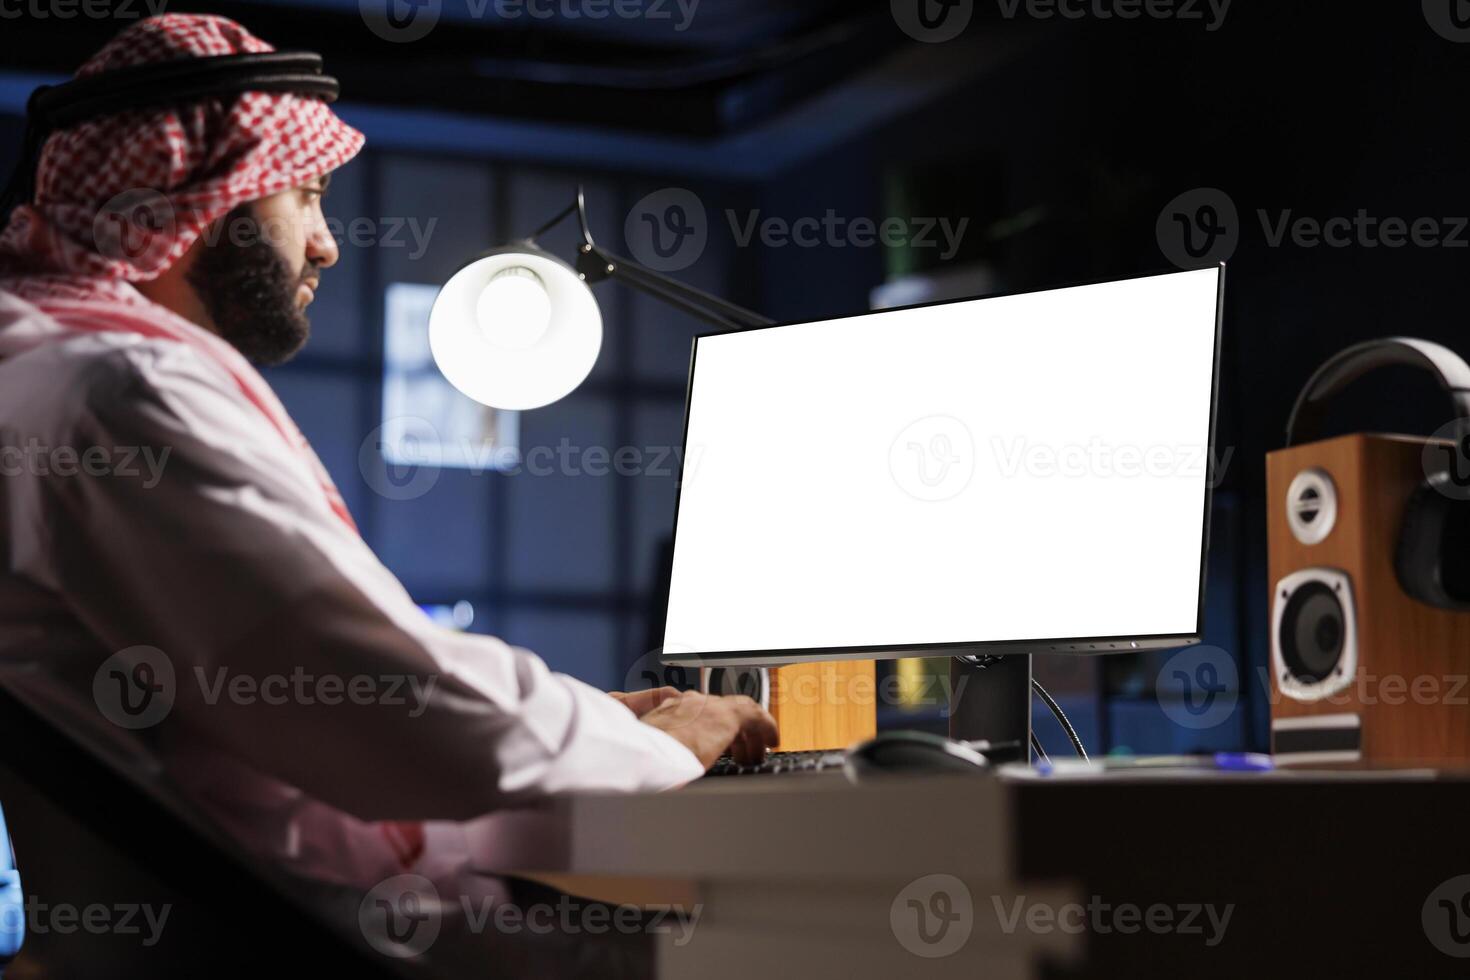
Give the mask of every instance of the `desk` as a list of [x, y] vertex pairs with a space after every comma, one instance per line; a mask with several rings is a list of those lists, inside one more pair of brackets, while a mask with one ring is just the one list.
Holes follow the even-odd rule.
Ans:
[[[987, 776], [909, 777], [855, 788], [836, 775], [711, 779], [679, 792], [654, 796], [570, 796], [532, 810], [502, 813], [480, 823], [485, 872], [534, 876], [590, 897], [703, 906], [694, 934], [682, 947], [660, 938], [659, 976], [708, 980], [792, 977], [1286, 976], [1305, 970], [1321, 976], [1464, 976], [1470, 965], [1433, 945], [1454, 940], [1449, 918], [1423, 918], [1431, 893], [1449, 879], [1470, 873], [1470, 779], [1460, 775], [1279, 774], [1200, 777], [1185, 775], [1053, 780]], [[939, 915], [964, 916], [962, 891], [968, 891], [970, 915], [929, 947], [917, 934], [915, 900], [930, 911], [928, 936], [939, 936]], [[925, 958], [961, 933], [964, 943], [949, 956]], [[940, 888], [951, 897], [932, 904]]]

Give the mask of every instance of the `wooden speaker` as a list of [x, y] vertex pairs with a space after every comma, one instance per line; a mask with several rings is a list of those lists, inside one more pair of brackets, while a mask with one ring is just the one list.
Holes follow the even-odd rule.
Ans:
[[1397, 572], [1396, 556], [1407, 507], [1425, 479], [1425, 439], [1358, 434], [1286, 448], [1267, 455], [1269, 577], [1272, 584], [1270, 683], [1273, 749], [1280, 762], [1453, 766], [1470, 762], [1470, 612], [1441, 608], [1408, 595]]

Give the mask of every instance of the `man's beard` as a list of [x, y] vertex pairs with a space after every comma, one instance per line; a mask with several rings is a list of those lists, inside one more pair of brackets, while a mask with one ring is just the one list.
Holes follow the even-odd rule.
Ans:
[[198, 295], [217, 332], [251, 362], [269, 367], [286, 362], [302, 348], [309, 336], [311, 323], [296, 301], [300, 285], [317, 277], [316, 267], [309, 261], [300, 273], [294, 273], [281, 253], [271, 244], [254, 215], [249, 203], [236, 208], [225, 218], [217, 240], [208, 242], [186, 278]]

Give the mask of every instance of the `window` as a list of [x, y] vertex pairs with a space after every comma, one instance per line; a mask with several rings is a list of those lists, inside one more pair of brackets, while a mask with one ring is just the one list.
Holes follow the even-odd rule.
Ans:
[[394, 282], [386, 289], [384, 364], [382, 414], [382, 452], [386, 463], [403, 466], [432, 466], [464, 469], [479, 473], [513, 469], [519, 462], [519, 414], [501, 411], [478, 404], [455, 389], [439, 372], [431, 355], [428, 336], [429, 314], [438, 291], [438, 286]]

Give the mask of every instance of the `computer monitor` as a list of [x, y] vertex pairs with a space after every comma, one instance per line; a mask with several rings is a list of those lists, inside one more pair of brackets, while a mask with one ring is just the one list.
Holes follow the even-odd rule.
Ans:
[[698, 337], [692, 359], [663, 661], [704, 666], [935, 655], [1050, 653], [1095, 654], [1182, 646], [1200, 642], [1214, 461], [1214, 426], [1224, 268], [1216, 267]]

